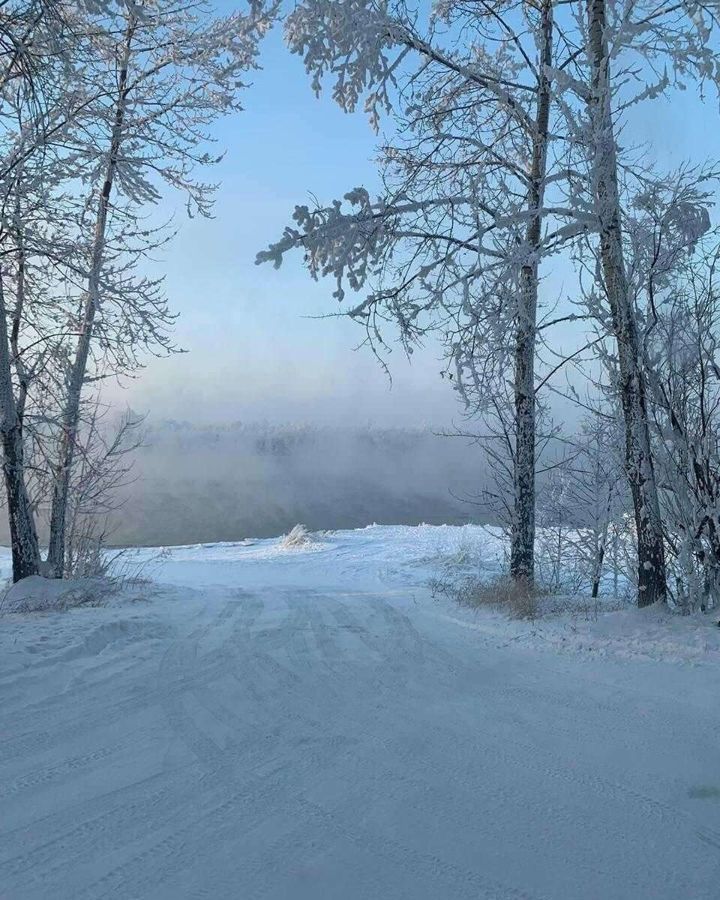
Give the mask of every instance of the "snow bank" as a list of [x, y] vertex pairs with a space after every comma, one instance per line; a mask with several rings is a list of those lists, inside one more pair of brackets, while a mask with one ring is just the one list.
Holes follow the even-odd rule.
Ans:
[[[439, 610], [440, 617], [494, 639], [496, 646], [512, 645], [531, 649], [546, 648], [554, 652], [561, 651], [622, 659], [653, 660], [667, 662], [697, 664], [701, 663], [720, 664], [720, 630], [716, 615], [679, 616], [662, 607], [641, 609], [630, 607], [620, 610], [575, 613], [569, 612], [537, 619], [531, 623], [513, 621], [504, 614], [483, 609], [479, 610], [452, 609], [445, 600]], [[584, 609], [580, 598], [577, 608]]]
[[89, 578], [69, 580], [51, 579], [40, 576], [30, 576], [12, 585], [0, 601], [0, 613], [4, 614], [58, 611], [80, 606], [95, 606], [102, 605], [107, 595], [114, 590], [112, 583], [104, 579], [96, 578]]
[[[717, 625], [718, 614], [681, 617], [663, 609], [638, 610], [607, 596], [595, 604], [583, 595], [544, 598], [542, 615], [533, 622], [513, 621], [497, 610], [464, 608], [448, 597], [432, 597], [429, 585], [449, 559], [460, 570], [472, 570], [492, 580], [505, 569], [504, 546], [498, 530], [479, 526], [396, 526], [374, 525], [359, 529], [316, 533], [287, 550], [281, 538], [175, 547], [161, 553], [157, 548], [130, 551], [133, 563], [142, 566], [152, 560], [155, 581], [182, 588], [182, 596], [207, 585], [252, 590], [279, 583], [299, 589], [342, 589], [361, 599], [366, 593], [379, 591], [397, 598], [397, 602], [418, 605], [426, 615], [460, 624], [496, 644], [627, 659], [650, 659], [691, 663], [720, 662], [720, 629]], [[159, 587], [119, 588], [100, 580], [58, 581], [35, 577], [16, 584], [0, 602], [0, 613], [61, 610], [80, 605], [121, 605], [143, 596], [160, 596]], [[0, 566], [11, 559], [0, 550]], [[177, 601], [179, 592], [165, 596]]]

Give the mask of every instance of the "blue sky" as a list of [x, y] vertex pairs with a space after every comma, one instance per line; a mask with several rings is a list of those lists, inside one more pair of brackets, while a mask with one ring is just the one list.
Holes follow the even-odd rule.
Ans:
[[[308, 318], [337, 310], [330, 282], [312, 283], [297, 257], [287, 260], [281, 270], [254, 266], [255, 253], [279, 236], [296, 202], [307, 202], [311, 193], [326, 201], [361, 183], [372, 191], [377, 181], [373, 162], [375, 138], [363, 114], [343, 115], [328, 96], [314, 97], [300, 60], [284, 49], [278, 28], [263, 45], [262, 70], [253, 75], [253, 86], [244, 94], [245, 111], [217, 126], [218, 142], [228, 152], [213, 176], [222, 183], [213, 220], [185, 220], [180, 199], [177, 203], [178, 236], [161, 261], [173, 309], [180, 314], [175, 336], [188, 353], [168, 360], [152, 360], [121, 399], [142, 412], [203, 423], [251, 420], [397, 424], [445, 424], [460, 416], [456, 398], [441, 377], [437, 348], [429, 347], [408, 362], [398, 347], [389, 358], [393, 387], [367, 349], [353, 352], [363, 333], [348, 320]], [[631, 139], [647, 141], [647, 151], [663, 165], [676, 165], [686, 158], [700, 159], [716, 149], [718, 129], [717, 109], [712, 101], [704, 105], [689, 92], [669, 101], [648, 102], [634, 113]], [[567, 287], [567, 273], [555, 270], [546, 282], [553, 295]]]
[[178, 236], [161, 261], [173, 309], [180, 314], [175, 336], [188, 353], [171, 359], [151, 361], [122, 399], [157, 416], [208, 422], [243, 420], [406, 423], [447, 423], [458, 408], [451, 390], [440, 378], [437, 351], [416, 354], [411, 366], [399, 348], [390, 357], [393, 387], [368, 351], [352, 352], [363, 336], [359, 327], [344, 319], [309, 319], [338, 309], [330, 282], [314, 284], [302, 267], [300, 257], [289, 259], [280, 270], [254, 264], [255, 253], [279, 236], [296, 203], [307, 202], [311, 192], [326, 200], [360, 183], [371, 189], [377, 181], [373, 162], [375, 138], [364, 116], [343, 114], [326, 95], [318, 101], [311, 91], [301, 61], [284, 49], [278, 28], [263, 46], [262, 65], [244, 99], [245, 111], [217, 127], [219, 145], [228, 151], [212, 178], [222, 182], [213, 220], [186, 220], [177, 202]]

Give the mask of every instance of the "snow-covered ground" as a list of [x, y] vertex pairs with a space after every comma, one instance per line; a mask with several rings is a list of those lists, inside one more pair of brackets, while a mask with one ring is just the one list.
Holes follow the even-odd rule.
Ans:
[[714, 618], [676, 619], [656, 610], [620, 610], [593, 616], [566, 614], [535, 622], [509, 621], [499, 613], [470, 611], [431, 597], [426, 583], [445, 558], [481, 542], [488, 571], [499, 565], [499, 544], [477, 528], [376, 527], [326, 535], [307, 548], [282, 550], [276, 540], [174, 548], [170, 558], [152, 561], [153, 551], [139, 551], [157, 581], [103, 607], [0, 616], [0, 897], [4, 900], [104, 898], [214, 898], [306, 900], [509, 898], [701, 900], [720, 897], [720, 631]]

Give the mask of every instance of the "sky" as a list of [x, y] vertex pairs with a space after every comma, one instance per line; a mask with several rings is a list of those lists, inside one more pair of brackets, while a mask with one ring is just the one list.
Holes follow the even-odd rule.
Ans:
[[152, 415], [207, 424], [239, 420], [298, 421], [415, 425], [447, 423], [459, 409], [453, 391], [441, 379], [438, 347], [415, 353], [411, 365], [399, 346], [388, 359], [393, 385], [367, 348], [354, 351], [364, 335], [357, 325], [343, 318], [311, 318], [338, 311], [331, 282], [313, 283], [297, 255], [288, 259], [280, 270], [254, 264], [255, 254], [281, 235], [296, 203], [308, 203], [311, 193], [328, 200], [359, 184], [371, 189], [378, 182], [373, 161], [375, 137], [363, 115], [342, 114], [328, 95], [316, 100], [300, 60], [284, 49], [278, 28], [263, 45], [262, 70], [252, 74], [252, 85], [244, 97], [245, 110], [216, 128], [219, 145], [227, 151], [224, 160], [213, 172], [213, 180], [222, 182], [212, 220], [187, 220], [177, 197], [178, 236], [159, 262], [173, 309], [179, 313], [175, 336], [187, 353], [167, 359], [151, 360], [128, 390], [113, 393], [117, 400]]
[[[261, 65], [244, 97], [245, 110], [217, 126], [218, 143], [227, 153], [212, 175], [221, 185], [213, 218], [187, 220], [179, 197], [162, 212], [175, 212], [180, 233], [157, 264], [166, 274], [166, 287], [173, 310], [179, 314], [175, 337], [186, 353], [167, 359], [153, 360], [125, 390], [111, 389], [113, 400], [156, 417], [210, 424], [238, 421], [315, 422], [322, 424], [446, 425], [462, 416], [456, 396], [440, 375], [439, 349], [432, 345], [414, 354], [411, 364], [398, 346], [388, 358], [392, 383], [367, 348], [355, 350], [363, 335], [358, 326], [343, 318], [316, 318], [339, 310], [331, 281], [314, 283], [305, 272], [299, 255], [288, 257], [280, 270], [254, 264], [255, 253], [280, 236], [295, 204], [308, 202], [314, 194], [323, 202], [342, 195], [350, 188], [361, 184], [371, 191], [378, 182], [373, 161], [376, 138], [363, 114], [342, 114], [328, 94], [315, 98], [301, 62], [284, 48], [278, 28], [263, 43]], [[637, 113], [630, 139], [647, 141], [647, 152], [665, 166], [711, 153], [717, 141], [717, 112], [688, 94], [671, 102], [646, 103]], [[567, 290], [564, 272], [552, 271], [546, 282], [548, 292]]]

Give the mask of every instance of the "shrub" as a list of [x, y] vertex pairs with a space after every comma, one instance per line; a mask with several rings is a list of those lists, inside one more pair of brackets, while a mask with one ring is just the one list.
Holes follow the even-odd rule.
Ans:
[[279, 545], [281, 549], [294, 549], [312, 544], [313, 540], [306, 526], [298, 523], [290, 532], [282, 537]]
[[501, 610], [509, 614], [512, 618], [532, 620], [538, 617], [540, 611], [539, 607], [540, 591], [525, 582], [519, 582], [507, 576], [501, 576], [488, 581], [474, 576], [466, 576], [454, 580], [446, 576], [442, 579], [434, 579], [430, 585], [434, 596], [440, 595], [449, 597], [461, 605], [472, 608], [491, 608]]

